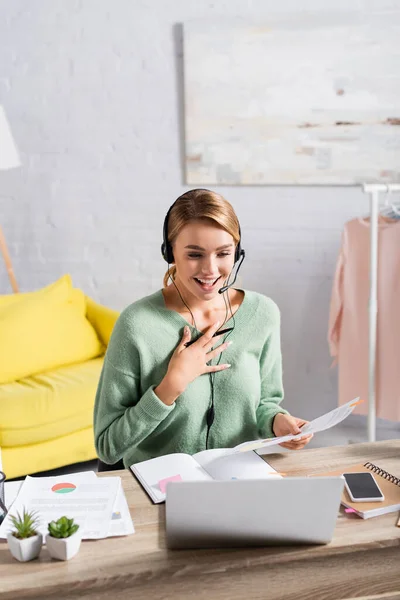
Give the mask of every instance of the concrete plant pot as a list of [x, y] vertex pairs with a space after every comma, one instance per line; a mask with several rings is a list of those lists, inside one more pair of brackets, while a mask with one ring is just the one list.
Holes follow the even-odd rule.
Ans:
[[35, 559], [40, 553], [43, 542], [43, 538], [42, 534], [38, 534], [29, 538], [21, 539], [16, 538], [11, 532], [7, 536], [8, 546], [12, 556], [21, 562], [26, 562]]
[[78, 553], [82, 539], [80, 529], [71, 536], [66, 538], [57, 538], [53, 537], [49, 534], [47, 534], [45, 540], [48, 551], [51, 557], [60, 560], [66, 561], [72, 558]]

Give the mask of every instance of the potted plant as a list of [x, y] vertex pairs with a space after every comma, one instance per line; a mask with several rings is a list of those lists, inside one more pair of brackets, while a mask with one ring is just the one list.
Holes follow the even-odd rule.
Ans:
[[61, 516], [57, 521], [51, 521], [48, 525], [48, 533], [46, 536], [46, 545], [50, 555], [52, 557], [59, 560], [69, 560], [78, 553], [81, 542], [81, 533], [79, 530], [79, 525], [75, 523], [73, 519], [70, 519], [65, 516]]
[[8, 546], [11, 553], [14, 557], [21, 562], [29, 561], [37, 557], [40, 553], [43, 541], [43, 536], [37, 530], [39, 525], [38, 516], [34, 511], [28, 512], [24, 509], [21, 516], [17, 511], [16, 515], [10, 515], [11, 521], [15, 529], [7, 535]]

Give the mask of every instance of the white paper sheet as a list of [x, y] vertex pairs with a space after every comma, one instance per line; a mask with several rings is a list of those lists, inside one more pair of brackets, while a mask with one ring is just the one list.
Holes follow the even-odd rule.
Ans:
[[359, 398], [355, 398], [347, 403], [315, 419], [304, 425], [301, 429], [301, 433], [296, 435], [289, 435], [261, 440], [256, 440], [240, 444], [232, 449], [235, 452], [246, 452], [268, 447], [292, 440], [300, 438], [307, 434], [316, 433], [330, 428], [341, 422], [351, 414], [356, 406], [359, 402]]
[[97, 478], [93, 472], [86, 472], [81, 474], [73, 474], [54, 477], [27, 477], [23, 482], [17, 497], [14, 501], [10, 512], [6, 517], [0, 527], [0, 538], [5, 539], [12, 528], [10, 514], [21, 513], [24, 509], [37, 511], [39, 517], [39, 531], [46, 536], [48, 522], [64, 515], [74, 519], [83, 529], [83, 539], [98, 539], [108, 537], [113, 511], [121, 484], [120, 477]]
[[135, 533], [134, 527], [125, 494], [122, 486], [122, 484], [118, 493], [112, 515], [112, 519], [109, 528], [108, 537], [129, 535]]
[[[22, 485], [24, 480], [18, 481], [5, 481], [4, 485], [5, 487], [5, 506], [9, 511], [14, 501], [17, 497]], [[81, 472], [75, 473], [75, 477], [82, 477], [86, 479], [90, 477], [95, 478], [97, 477], [95, 471], [85, 471]]]
[[[117, 495], [113, 511], [109, 528], [108, 537], [129, 535], [135, 532], [127, 501], [123, 489], [122, 484]], [[16, 498], [23, 483], [23, 481], [13, 481], [9, 482], [5, 481], [5, 504], [8, 511], [10, 509], [13, 503]], [[95, 471], [78, 473], [78, 476], [82, 475], [97, 478]]]

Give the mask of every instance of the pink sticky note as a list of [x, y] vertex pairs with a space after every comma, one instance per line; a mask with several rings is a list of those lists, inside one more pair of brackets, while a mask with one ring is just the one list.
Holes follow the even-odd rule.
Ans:
[[345, 508], [345, 511], [343, 512], [348, 513], [356, 513], [356, 511], [352, 508]]
[[158, 482], [161, 492], [164, 493], [166, 492], [166, 486], [168, 482], [177, 481], [182, 481], [182, 477], [178, 474], [163, 479]]

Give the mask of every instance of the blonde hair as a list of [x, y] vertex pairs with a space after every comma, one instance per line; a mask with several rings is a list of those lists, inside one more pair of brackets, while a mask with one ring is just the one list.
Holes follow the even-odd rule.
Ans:
[[[194, 189], [185, 193], [178, 198], [171, 209], [168, 220], [168, 226], [167, 237], [168, 241], [172, 246], [182, 228], [191, 221], [202, 219], [209, 219], [227, 231], [233, 238], [236, 246], [239, 242], [240, 236], [239, 221], [231, 204], [221, 195], [209, 190], [201, 189]], [[168, 287], [168, 281], [171, 276], [175, 280], [176, 272], [176, 268], [174, 264], [164, 276], [163, 283], [164, 287]]]

